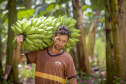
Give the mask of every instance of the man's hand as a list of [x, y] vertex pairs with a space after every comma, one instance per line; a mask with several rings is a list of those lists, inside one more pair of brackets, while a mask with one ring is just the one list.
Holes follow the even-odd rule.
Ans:
[[25, 54], [22, 54], [21, 56], [21, 45], [23, 41], [23, 35], [18, 35], [17, 37], [16, 35], [17, 44], [14, 54], [14, 61], [19, 63], [22, 62], [26, 62], [27, 60]]
[[20, 35], [16, 36], [17, 43], [17, 47], [19, 47], [20, 48], [23, 41], [23, 35]]

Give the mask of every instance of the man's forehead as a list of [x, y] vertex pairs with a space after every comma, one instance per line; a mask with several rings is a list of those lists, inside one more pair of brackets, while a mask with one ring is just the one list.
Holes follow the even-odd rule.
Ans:
[[55, 38], [59, 38], [66, 39], [67, 41], [68, 37], [67, 35], [60, 34], [58, 33], [56, 37], [55, 35]]
[[63, 36], [64, 37], [66, 36], [69, 37], [66, 35], [58, 33], [57, 36]]

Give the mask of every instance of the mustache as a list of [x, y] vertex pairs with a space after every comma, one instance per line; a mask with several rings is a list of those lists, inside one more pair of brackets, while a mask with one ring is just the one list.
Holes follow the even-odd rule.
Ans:
[[63, 47], [60, 45], [55, 45], [58, 46]]

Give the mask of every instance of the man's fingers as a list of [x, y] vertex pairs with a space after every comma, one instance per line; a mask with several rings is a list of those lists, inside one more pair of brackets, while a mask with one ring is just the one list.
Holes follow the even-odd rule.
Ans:
[[17, 41], [19, 42], [23, 42], [23, 35], [20, 35], [16, 36]]
[[17, 35], [21, 38], [23, 38], [23, 35]]
[[19, 35], [15, 37], [18, 38], [16, 39], [23, 38], [23, 35]]
[[20, 38], [20, 42], [23, 42], [23, 38]]

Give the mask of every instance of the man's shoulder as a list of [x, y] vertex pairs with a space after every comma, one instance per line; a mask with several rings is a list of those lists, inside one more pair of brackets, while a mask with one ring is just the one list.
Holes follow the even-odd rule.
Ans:
[[65, 52], [64, 51], [64, 56], [69, 59], [73, 58], [72, 57], [69, 53]]

